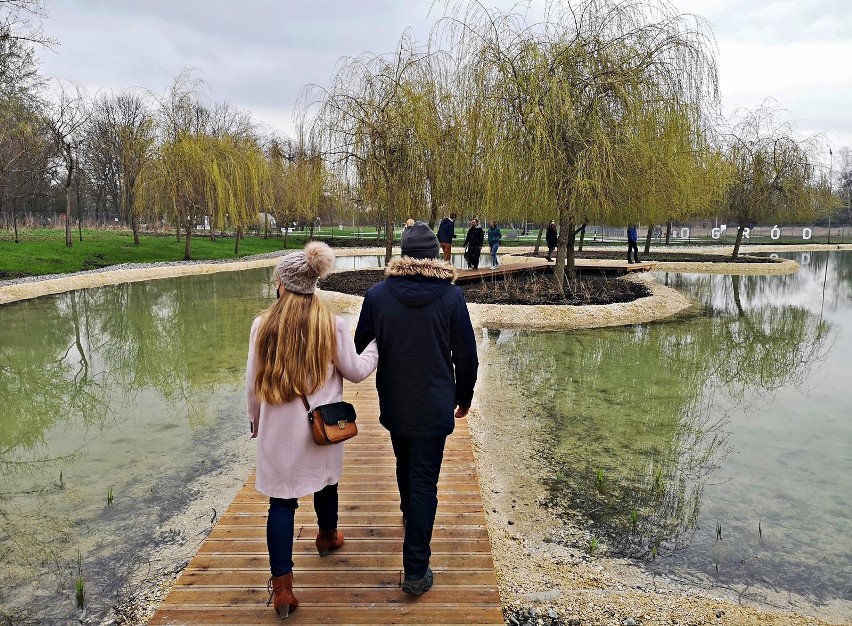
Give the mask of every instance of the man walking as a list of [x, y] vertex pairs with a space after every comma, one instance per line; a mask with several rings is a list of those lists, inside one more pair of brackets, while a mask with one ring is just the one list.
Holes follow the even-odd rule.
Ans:
[[484, 244], [484, 231], [480, 226], [477, 218], [471, 219], [471, 226], [466, 235], [464, 243], [465, 251], [465, 258], [468, 264], [468, 269], [478, 269], [479, 262], [482, 248]]
[[[629, 224], [627, 231], [628, 248], [627, 255], [627, 260], [629, 264], [635, 263], [639, 263], [638, 250], [638, 244], [637, 246], [638, 238], [636, 224]], [[633, 257], [636, 260], [631, 260], [631, 252]]]
[[552, 255], [557, 246], [558, 240], [558, 233], [555, 221], [551, 220], [546, 231], [546, 241], [548, 248], [548, 252], [546, 258], [548, 262], [552, 261]]
[[443, 252], [444, 261], [449, 263], [451, 260], [451, 249], [452, 241], [455, 237], [454, 226], [454, 221], [457, 215], [453, 212], [442, 220], [439, 226], [437, 237], [438, 241]]
[[359, 353], [375, 338], [378, 344], [379, 360], [376, 381], [380, 406], [380, 422], [389, 431], [396, 461], [396, 475], [405, 530], [403, 548], [404, 581], [401, 589], [417, 596], [432, 587], [433, 574], [429, 564], [431, 554], [430, 545], [437, 506], [437, 487], [446, 438], [454, 429], [454, 421], [467, 415], [471, 402], [478, 369], [475, 338], [462, 290], [454, 284], [456, 269], [446, 262], [437, 260], [440, 243], [426, 223], [417, 222], [401, 237], [402, 258], [392, 259], [385, 272], [387, 278], [367, 291], [356, 330], [355, 341]]

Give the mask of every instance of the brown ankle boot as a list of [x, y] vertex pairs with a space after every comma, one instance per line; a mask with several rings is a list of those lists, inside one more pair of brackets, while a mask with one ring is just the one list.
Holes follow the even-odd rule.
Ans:
[[267, 605], [268, 607], [271, 602], [280, 619], [286, 619], [289, 615], [289, 613], [296, 610], [299, 604], [293, 593], [293, 575], [291, 571], [290, 573], [284, 575], [270, 577], [268, 584], [268, 589], [270, 593], [270, 599]]
[[338, 549], [344, 544], [344, 536], [342, 532], [338, 530], [328, 531], [319, 530], [316, 540], [316, 546], [320, 556], [325, 556]]

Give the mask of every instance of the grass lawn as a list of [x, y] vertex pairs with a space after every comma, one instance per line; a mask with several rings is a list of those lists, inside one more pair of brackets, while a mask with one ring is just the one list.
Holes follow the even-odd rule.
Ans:
[[[140, 245], [134, 245], [132, 233], [123, 231], [83, 230], [83, 241], [79, 241], [78, 231], [73, 231], [73, 247], [67, 248], [64, 242], [64, 230], [52, 229], [19, 230], [20, 243], [15, 244], [11, 232], [0, 232], [0, 279], [26, 276], [67, 273], [104, 267], [117, 264], [183, 260], [185, 241], [177, 242], [174, 235], [164, 236], [149, 234], [140, 234]], [[234, 237], [217, 238], [213, 241], [202, 235], [192, 237], [192, 260], [208, 260], [231, 259], [283, 249], [283, 238], [247, 237], [240, 242], [240, 255], [234, 255]], [[301, 234], [288, 236], [288, 248], [301, 247], [305, 238]]]

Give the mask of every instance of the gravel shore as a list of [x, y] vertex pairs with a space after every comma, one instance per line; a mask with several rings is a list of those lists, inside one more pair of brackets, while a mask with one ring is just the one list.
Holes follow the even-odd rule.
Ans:
[[[469, 417], [479, 478], [507, 624], [628, 626], [633, 625], [697, 626], [703, 624], [793, 626], [818, 626], [849, 623], [850, 602], [814, 608], [801, 599], [764, 593], [745, 601], [743, 591], [680, 584], [647, 574], [627, 560], [607, 556], [605, 546], [592, 557], [584, 550], [592, 537], [584, 529], [565, 525], [541, 505], [545, 498], [543, 483], [544, 467], [529, 450], [523, 429], [533, 427], [516, 421], [509, 424], [476, 401]], [[252, 468], [252, 448], [242, 441], [236, 443], [233, 458], [239, 459], [208, 479], [200, 490], [203, 495], [186, 510], [165, 525], [180, 529], [184, 540], [162, 545], [155, 554], [145, 556], [152, 566], [133, 583], [124, 603], [117, 607], [110, 623], [145, 624], [211, 526], [203, 511], [224, 510]], [[0, 281], [0, 304], [76, 289], [186, 275], [230, 271], [274, 265], [281, 256], [280, 252], [234, 262], [130, 264], [75, 274]], [[613, 306], [604, 319], [595, 311], [573, 311], [585, 323], [573, 325], [554, 324], [551, 315], [535, 328], [573, 328], [644, 322], [672, 315], [691, 306], [688, 301], [675, 291], [653, 283], [655, 305], [629, 308], [633, 303]], [[471, 307], [477, 325], [511, 325], [517, 315], [490, 309], [477, 312]], [[358, 310], [361, 298], [325, 292], [325, 296], [344, 309]], [[766, 273], [767, 266], [785, 273], [795, 271], [796, 263], [762, 264], [747, 267], [748, 273]], [[719, 271], [718, 263], [671, 267], [661, 263], [661, 271]], [[497, 394], [486, 377], [481, 377], [476, 396]], [[375, 250], [336, 250], [337, 256], [382, 254]], [[805, 250], [826, 248], [802, 245]]]

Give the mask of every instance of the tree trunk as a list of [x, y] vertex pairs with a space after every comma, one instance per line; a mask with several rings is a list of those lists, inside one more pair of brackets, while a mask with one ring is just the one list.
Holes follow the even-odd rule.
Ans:
[[564, 293], [564, 288], [566, 265], [570, 260], [572, 266], [569, 271], [573, 274], [573, 250], [569, 251], [569, 242], [573, 243], [573, 222], [571, 218], [567, 207], [560, 207], [558, 211], [559, 226], [557, 240], [557, 251], [554, 272], [554, 284], [556, 288], [560, 293]]
[[388, 208], [385, 226], [385, 241], [386, 245], [385, 256], [385, 260], [386, 264], [390, 262], [393, 254], [394, 230], [394, 216], [392, 211]]
[[65, 218], [66, 244], [67, 248], [72, 246], [71, 226], [71, 198], [70, 189], [72, 181], [74, 167], [73, 163], [73, 155], [70, 144], [66, 142], [63, 147], [65, 152], [64, 156], [67, 168], [67, 177], [64, 185], [64, 189], [66, 204]]
[[732, 275], [732, 288], [735, 305], [738, 312], [738, 316], [742, 317], [746, 315], [745, 314], [742, 304], [740, 294], [740, 275]]
[[[264, 213], [264, 234], [263, 238], [268, 240], [269, 230], [269, 214], [265, 212]], [[238, 235], [240, 230], [238, 227]]]
[[540, 226], [538, 233], [536, 242], [534, 250], [534, 255], [537, 256], [539, 255], [540, 244], [541, 244], [543, 232], [544, 232], [544, 228]]
[[289, 222], [286, 213], [284, 215], [285, 224], [284, 231], [284, 249], [286, 249], [288, 244]]
[[208, 222], [210, 230], [210, 240], [211, 242], [215, 241], [215, 229], [214, 218], [211, 214], [208, 217]]
[[667, 247], [670, 243], [670, 239], [672, 230], [672, 222], [671, 220], [667, 222], [667, 225], [665, 241]]
[[180, 243], [181, 239], [181, 229], [183, 224], [183, 220], [182, 220], [180, 215], [178, 215], [176, 219], [176, 239], [177, 243]]
[[134, 241], [134, 245], [140, 245], [139, 234], [139, 225], [137, 216], [131, 213], [131, 224], [133, 235]]
[[577, 251], [582, 251], [586, 229], [586, 222], [585, 224], [584, 222], [580, 228], [580, 238], [579, 243], [577, 247]]
[[19, 238], [17, 226], [16, 212], [17, 204], [17, 199], [14, 199], [12, 205], [12, 217], [14, 233], [14, 240], [16, 244], [19, 243]]
[[732, 255], [732, 259], [737, 259], [738, 257], [740, 247], [745, 227], [745, 225], [739, 225], [735, 242]]
[[309, 233], [309, 241], [312, 241], [314, 236], [315, 222], [313, 219], [311, 222]]
[[81, 201], [80, 186], [79, 175], [76, 180], [75, 187], [75, 191], [77, 207], [78, 223], [78, 237], [80, 242], [84, 241], [83, 240], [82, 233], [82, 229], [83, 207]]
[[654, 228], [654, 224], [649, 224], [647, 232], [645, 246], [644, 250], [644, 254], [649, 254], [650, 250], [652, 235]]
[[239, 252], [240, 241], [242, 237], [242, 227], [238, 227], [236, 233], [234, 254], [238, 256]]
[[184, 258], [185, 261], [191, 260], [191, 243], [192, 231], [194, 226], [193, 219], [193, 213], [190, 213], [187, 218], [186, 225], [185, 247]]
[[72, 247], [71, 222], [71, 201], [70, 186], [66, 186], [64, 191], [65, 191], [66, 208], [65, 213], [65, 232], [66, 236], [65, 239], [66, 247]]

